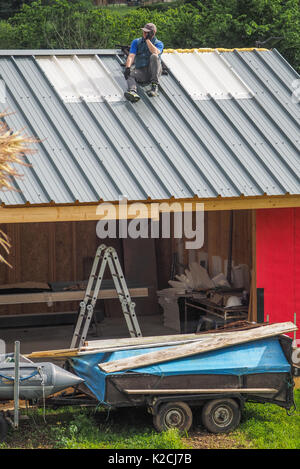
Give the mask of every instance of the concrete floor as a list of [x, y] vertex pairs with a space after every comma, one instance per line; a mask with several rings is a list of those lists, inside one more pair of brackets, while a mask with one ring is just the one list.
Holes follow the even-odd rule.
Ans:
[[[63, 326], [4, 329], [0, 332], [0, 339], [5, 340], [6, 349], [6, 353], [12, 352], [14, 348], [14, 343], [16, 340], [20, 341], [21, 354], [26, 354], [35, 351], [39, 351], [63, 349], [69, 349], [73, 333], [73, 326], [67, 325], [61, 325]], [[96, 334], [95, 326], [91, 326], [87, 339], [90, 340], [96, 340], [129, 337], [129, 334], [124, 317], [118, 318], [106, 318], [98, 326], [98, 334]], [[145, 316], [139, 317], [139, 323], [143, 336], [173, 335], [179, 333], [171, 329], [163, 326], [163, 319], [161, 315]]]

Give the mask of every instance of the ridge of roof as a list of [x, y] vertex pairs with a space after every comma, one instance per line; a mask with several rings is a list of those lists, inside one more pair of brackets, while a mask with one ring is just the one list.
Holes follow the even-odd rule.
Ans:
[[[62, 55], [114, 55], [118, 53], [120, 49], [116, 48], [117, 49], [0, 49], [0, 56], [25, 56]], [[265, 51], [270, 51], [270, 49], [251, 47], [253, 48], [202, 48], [180, 49], [174, 49], [170, 48], [164, 49], [164, 53], [172, 53], [176, 52], [181, 53], [192, 53], [196, 51], [201, 53], [208, 52], [232, 52], [236, 51], [240, 52]]]

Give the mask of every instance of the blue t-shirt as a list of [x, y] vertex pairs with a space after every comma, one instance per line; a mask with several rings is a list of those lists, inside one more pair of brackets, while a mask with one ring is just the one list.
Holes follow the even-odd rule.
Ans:
[[[137, 38], [132, 41], [129, 53], [137, 54], [137, 49], [139, 38]], [[160, 55], [163, 52], [164, 44], [160, 41], [158, 39], [155, 45], [155, 46], [159, 51]]]

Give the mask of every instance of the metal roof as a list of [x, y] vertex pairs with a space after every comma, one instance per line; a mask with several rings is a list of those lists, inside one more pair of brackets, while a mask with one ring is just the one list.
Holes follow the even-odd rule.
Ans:
[[37, 153], [26, 157], [31, 166], [22, 168], [23, 178], [14, 180], [17, 191], [0, 193], [4, 205], [43, 204], [54, 202], [58, 204], [80, 202], [115, 201], [124, 195], [130, 200], [185, 198], [197, 197], [202, 198], [295, 194], [300, 194], [299, 170], [300, 138], [300, 106], [293, 94], [300, 77], [276, 50], [213, 50], [205, 51], [196, 49], [191, 51], [165, 51], [162, 57], [170, 72], [161, 77], [159, 97], [148, 98], [144, 87], [140, 87], [141, 100], [134, 104], [127, 102], [122, 95], [126, 88], [122, 65], [125, 59], [120, 50], [50, 51], [0, 51], [0, 77], [5, 83], [6, 99], [0, 106], [0, 111], [14, 111], [5, 120], [13, 130], [22, 129], [41, 141], [35, 145]]

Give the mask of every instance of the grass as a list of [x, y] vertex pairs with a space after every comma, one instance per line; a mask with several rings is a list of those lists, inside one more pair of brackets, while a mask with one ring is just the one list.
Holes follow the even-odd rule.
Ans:
[[156, 433], [152, 426], [152, 419], [143, 408], [134, 410], [120, 409], [108, 413], [103, 408], [97, 411], [87, 408], [61, 408], [57, 410], [46, 410], [46, 425], [43, 419], [43, 413], [39, 410], [29, 410], [29, 419], [20, 423], [20, 431], [10, 431], [5, 443], [0, 444], [0, 449], [11, 448], [18, 448], [31, 449], [42, 448], [65, 449], [166, 449], [182, 449], [188, 447], [176, 430], [170, 430], [161, 434]]
[[[0, 449], [13, 448], [34, 449], [38, 448], [59, 449], [171, 449], [212, 448], [283, 449], [300, 449], [300, 414], [298, 409], [292, 416], [287, 416], [286, 411], [276, 405], [247, 403], [243, 413], [243, 417], [240, 425], [237, 430], [227, 435], [211, 435], [204, 430], [196, 415], [194, 426], [190, 434], [181, 436], [175, 429], [159, 434], [154, 431], [152, 424], [152, 417], [142, 408], [129, 409], [122, 408], [109, 412], [102, 407], [96, 410], [89, 408], [60, 408], [55, 410], [47, 409], [45, 423], [42, 411], [38, 409], [30, 409], [28, 413], [28, 420], [20, 421], [20, 429], [16, 431], [10, 430], [9, 434], [5, 443], [0, 444]], [[296, 406], [300, 409], [300, 389], [295, 391]]]
[[300, 449], [300, 389], [295, 391], [295, 401], [297, 409], [291, 416], [287, 416], [286, 411], [278, 406], [269, 404], [256, 404], [248, 403], [243, 413], [243, 417], [242, 422], [238, 428], [234, 433], [235, 438], [241, 443], [259, 449]]
[[125, 15], [129, 14], [133, 11], [137, 9], [139, 7], [133, 6], [128, 6], [124, 4], [112, 4], [100, 8], [106, 9], [110, 11], [110, 13], [115, 13], [118, 15]]
[[170, 430], [161, 434], [156, 433], [151, 428], [147, 428], [135, 429], [137, 428], [121, 425], [120, 427], [116, 424], [112, 425], [109, 423], [100, 423], [99, 427], [94, 427], [91, 423], [88, 415], [80, 415], [73, 421], [69, 427], [67, 436], [62, 435], [59, 439], [59, 447], [70, 449], [82, 449], [86, 448], [93, 449], [173, 449], [185, 448], [185, 444], [181, 440], [179, 433], [175, 430]]

